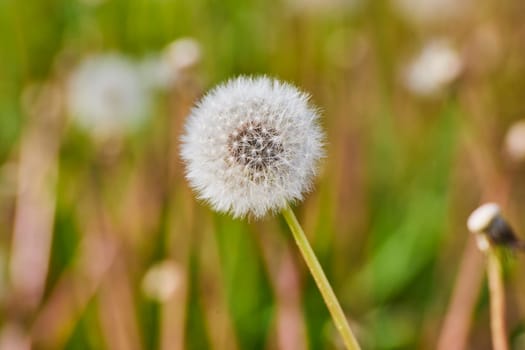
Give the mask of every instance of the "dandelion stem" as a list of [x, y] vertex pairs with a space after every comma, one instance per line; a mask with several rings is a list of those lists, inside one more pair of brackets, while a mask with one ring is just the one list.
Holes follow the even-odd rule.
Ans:
[[292, 232], [301, 253], [320, 291], [337, 329], [342, 337], [347, 350], [359, 350], [360, 347], [348, 324], [347, 320], [331, 286], [305, 235], [293, 212], [288, 205], [281, 211]]
[[502, 272], [502, 268], [500, 259], [495, 248], [491, 247], [488, 251], [487, 271], [490, 295], [491, 323], [491, 327], [493, 347], [496, 350], [508, 350], [508, 345], [506, 333], [505, 310], [505, 299]]

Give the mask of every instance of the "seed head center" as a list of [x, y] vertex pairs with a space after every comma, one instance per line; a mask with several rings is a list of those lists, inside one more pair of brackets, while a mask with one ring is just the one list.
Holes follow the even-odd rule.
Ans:
[[268, 127], [259, 122], [247, 122], [236, 129], [230, 136], [228, 140], [228, 148], [231, 159], [236, 163], [247, 167], [254, 175], [267, 169], [277, 162], [283, 152], [283, 147], [279, 137], [279, 133], [274, 128]]

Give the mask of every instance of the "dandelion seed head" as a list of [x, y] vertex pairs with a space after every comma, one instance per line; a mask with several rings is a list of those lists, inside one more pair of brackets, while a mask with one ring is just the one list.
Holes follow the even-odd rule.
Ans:
[[[207, 94], [193, 110], [186, 123], [186, 132], [182, 139], [181, 155], [187, 165], [186, 174], [191, 186], [195, 189], [200, 198], [210, 203], [217, 211], [230, 213], [235, 217], [243, 217], [247, 215], [262, 217], [269, 211], [275, 211], [283, 208], [288, 202], [302, 199], [304, 193], [310, 189], [320, 159], [323, 155], [323, 134], [318, 124], [318, 115], [308, 102], [309, 97], [292, 86], [266, 77], [254, 78], [240, 77], [217, 87]], [[198, 128], [203, 124], [208, 125], [206, 129]], [[210, 150], [218, 150], [214, 155]]]

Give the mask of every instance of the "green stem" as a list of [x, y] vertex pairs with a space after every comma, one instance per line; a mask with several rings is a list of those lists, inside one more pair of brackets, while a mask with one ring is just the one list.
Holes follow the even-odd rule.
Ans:
[[337, 329], [342, 337], [347, 350], [360, 350], [360, 346], [352, 332], [342, 309], [322, 268], [302, 229], [290, 207], [288, 205], [281, 211], [292, 232], [301, 253], [320, 291]]
[[508, 347], [505, 316], [505, 296], [501, 262], [496, 248], [490, 247], [487, 253], [488, 257], [487, 268], [490, 296], [491, 322], [491, 326], [493, 346], [494, 350], [508, 350], [509, 346]]

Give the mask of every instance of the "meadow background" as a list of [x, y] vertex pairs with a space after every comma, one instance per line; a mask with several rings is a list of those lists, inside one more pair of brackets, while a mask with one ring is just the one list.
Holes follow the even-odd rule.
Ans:
[[[291, 82], [312, 94], [312, 102], [319, 107], [327, 137], [327, 154], [313, 192], [294, 208], [364, 349], [451, 349], [490, 349], [488, 297], [482, 258], [464, 224], [471, 211], [484, 201], [497, 201], [520, 236], [525, 238], [525, 172], [523, 147], [508, 144], [507, 130], [525, 116], [525, 4], [521, 1], [415, 0], [34, 0], [30, 1], [0, 0], [0, 349], [335, 349], [341, 346], [326, 309], [281, 217], [272, 215], [262, 221], [238, 220], [212, 212], [207, 205], [197, 202], [186, 183], [178, 151], [184, 120], [196, 100], [212, 86], [238, 74], [266, 74]], [[153, 91], [143, 121], [129, 132], [125, 127], [101, 138], [78, 125], [67, 105], [68, 78], [84, 58], [105, 53], [121, 54], [138, 63], [165, 53], [171, 41], [190, 37], [199, 48], [198, 54], [176, 73], [176, 77]], [[509, 334], [513, 349], [525, 349], [525, 258], [510, 255], [506, 262]], [[446, 43], [455, 56], [451, 64], [422, 66], [418, 78], [431, 80], [429, 89], [407, 84], [407, 73], [428, 43]]]

